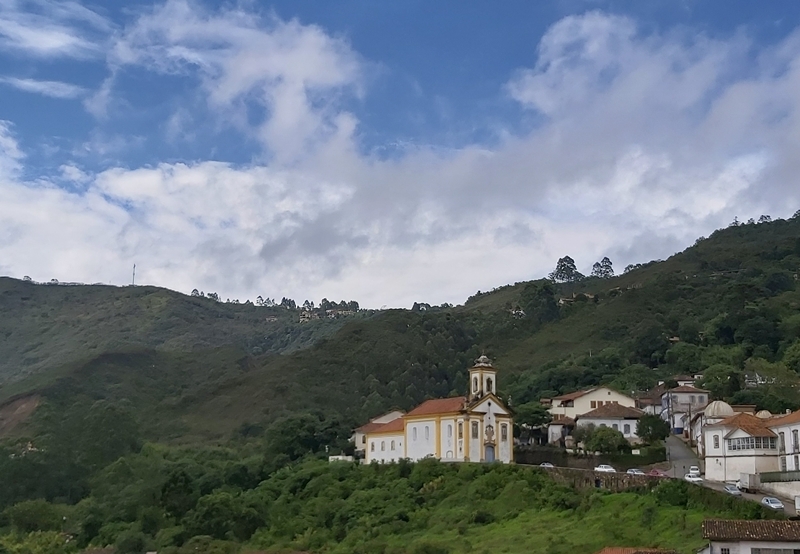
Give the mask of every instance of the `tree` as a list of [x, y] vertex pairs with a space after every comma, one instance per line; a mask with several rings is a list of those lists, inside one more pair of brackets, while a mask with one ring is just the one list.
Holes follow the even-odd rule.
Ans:
[[529, 402], [515, 407], [515, 419], [517, 423], [531, 427], [537, 427], [551, 422], [552, 416], [542, 404], [538, 402]]
[[200, 295], [200, 294], [199, 290], [195, 288], [191, 292], [191, 296], [194, 297], [199, 297]]
[[634, 270], [641, 268], [644, 264], [629, 264], [624, 268], [623, 273], [626, 274]]
[[590, 437], [585, 442], [585, 449], [590, 452], [613, 453], [625, 452], [630, 450], [630, 445], [621, 432], [610, 427], [602, 427], [595, 428]]
[[583, 279], [584, 277], [577, 269], [574, 261], [570, 256], [566, 256], [558, 260], [555, 270], [548, 275], [550, 279], [556, 282], [574, 282]]
[[669, 424], [658, 416], [653, 414], [644, 414], [640, 419], [637, 425], [637, 429], [636, 434], [644, 441], [649, 444], [652, 444], [665, 439], [669, 436], [670, 431]]
[[790, 346], [785, 351], [783, 359], [783, 363], [790, 369], [800, 374], [800, 339], [798, 339]]
[[31, 282], [32, 280], [32, 278], [31, 277], [26, 275], [27, 276], [24, 276], [22, 280], [26, 282]]
[[220, 299], [217, 293], [213, 292], [211, 292], [207, 294], [207, 297], [215, 301], [219, 302], [220, 300]]
[[733, 221], [727, 226], [730, 227], [737, 227], [741, 225], [740, 221], [738, 220], [738, 216], [735, 216]]
[[758, 218], [758, 223], [767, 223], [772, 221], [771, 216], [767, 215], [761, 215], [759, 219]]
[[792, 220], [799, 219], [800, 219], [800, 210], [797, 210], [790, 219]]
[[705, 370], [699, 386], [710, 391], [712, 397], [718, 399], [729, 398], [742, 388], [743, 379], [743, 375], [741, 371], [731, 365], [722, 363], [717, 363]]
[[614, 276], [614, 272], [611, 260], [607, 257], [604, 257], [600, 262], [596, 262], [593, 266], [591, 275], [594, 277], [603, 278], [610, 278]]

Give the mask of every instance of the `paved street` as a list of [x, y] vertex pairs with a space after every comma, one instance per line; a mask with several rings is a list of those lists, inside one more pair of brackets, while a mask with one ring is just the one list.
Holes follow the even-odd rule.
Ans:
[[[704, 470], [694, 452], [686, 445], [682, 439], [672, 434], [666, 441], [667, 452], [668, 460], [671, 465], [668, 471], [669, 475], [679, 479], [683, 479], [690, 466], [694, 465], [699, 466], [704, 475]], [[777, 496], [770, 494], [753, 494], [743, 493], [742, 498], [756, 502], [760, 502], [764, 496], [773, 496], [780, 499], [784, 505], [784, 510], [787, 516], [795, 516], [795, 508], [793, 499]], [[725, 483], [703, 480], [703, 486], [723, 492]]]

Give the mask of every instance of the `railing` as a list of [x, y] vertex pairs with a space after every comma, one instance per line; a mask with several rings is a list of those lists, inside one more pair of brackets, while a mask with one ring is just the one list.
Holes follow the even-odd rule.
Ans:
[[783, 482], [800, 481], [800, 471], [780, 471], [776, 472], [766, 472], [760, 473], [760, 478], [761, 482]]

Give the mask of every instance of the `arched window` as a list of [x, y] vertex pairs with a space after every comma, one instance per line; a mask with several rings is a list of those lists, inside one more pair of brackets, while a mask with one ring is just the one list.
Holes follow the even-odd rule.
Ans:
[[452, 459], [453, 457], [453, 451], [447, 451], [446, 454], [446, 458], [448, 459]]
[[385, 441], [381, 441], [381, 451], [385, 451]]
[[460, 422], [458, 424], [458, 439], [463, 439], [463, 424], [464, 423]]
[[471, 435], [473, 439], [477, 439], [479, 436], [479, 425], [477, 421], [473, 421], [471, 427]]
[[376, 442], [372, 441], [370, 447], [370, 451], [373, 452], [375, 451], [375, 443]]
[[429, 434], [430, 436], [429, 430], [429, 426], [426, 425], [425, 428], [425, 440], [429, 440]]
[[395, 442], [393, 439], [390, 444], [390, 448], [393, 452], [395, 449]]
[[505, 442], [506, 441], [508, 440], [508, 425], [506, 424], [501, 424], [501, 440]]
[[415, 441], [417, 440], [417, 429], [415, 426], [412, 430], [412, 440]]
[[473, 391], [474, 393], [478, 392], [478, 379], [479, 378], [475, 377], [473, 379]]
[[493, 381], [491, 378], [487, 378], [487, 392], [494, 392], [493, 389]]
[[720, 436], [718, 435], [714, 435], [713, 438], [713, 446], [716, 450], [717, 449], [720, 447]]
[[448, 438], [451, 438], [452, 436], [453, 429], [452, 424], [448, 424], [447, 430], [447, 434]]

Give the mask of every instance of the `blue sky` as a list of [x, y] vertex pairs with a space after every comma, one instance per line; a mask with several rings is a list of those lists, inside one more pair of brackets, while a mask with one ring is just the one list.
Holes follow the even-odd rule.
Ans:
[[583, 269], [607, 254], [618, 266], [670, 255], [735, 217], [790, 216], [800, 205], [796, 175], [800, 133], [800, 6], [795, 2], [704, 1], [402, 2], [208, 2], [177, 0], [154, 2], [70, 2], [0, 0], [0, 193], [0, 275], [124, 284], [134, 262], [142, 281], [186, 291], [196, 287], [230, 297], [356, 298], [366, 305], [409, 305], [414, 301], [459, 302], [475, 291], [544, 275], [561, 255], [571, 254]]

